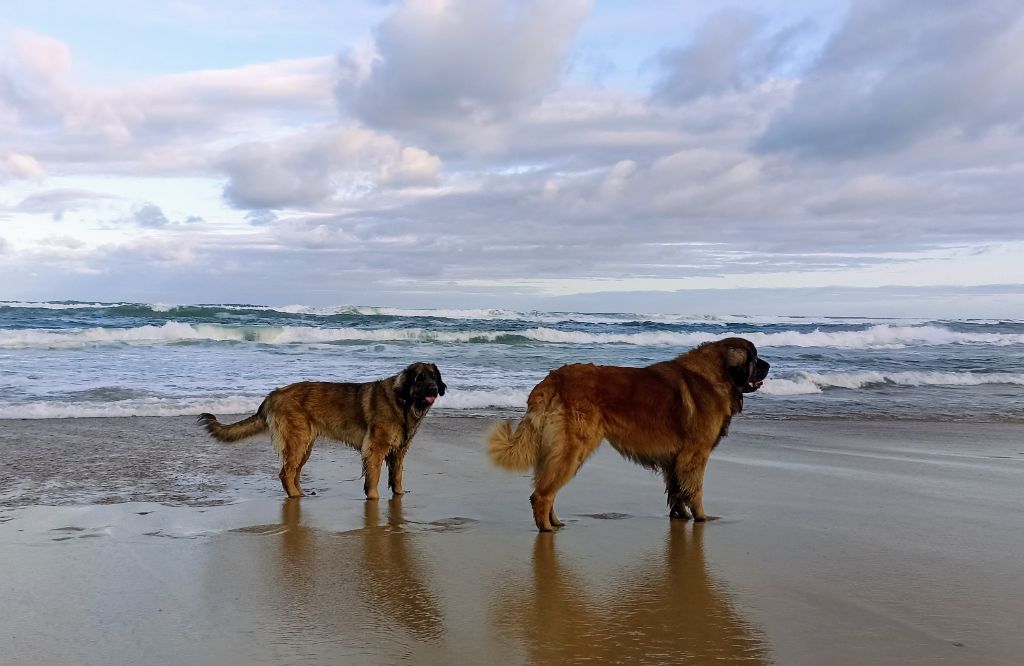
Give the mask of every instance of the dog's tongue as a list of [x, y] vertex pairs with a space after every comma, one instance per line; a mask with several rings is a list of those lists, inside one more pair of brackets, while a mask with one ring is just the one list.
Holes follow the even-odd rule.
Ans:
[[432, 405], [434, 402], [436, 398], [435, 396], [429, 396], [429, 395], [424, 397], [425, 401], [429, 404]]

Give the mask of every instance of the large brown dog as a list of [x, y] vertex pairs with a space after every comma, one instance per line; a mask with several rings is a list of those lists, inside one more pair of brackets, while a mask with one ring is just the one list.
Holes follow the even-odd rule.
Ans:
[[687, 519], [687, 507], [697, 521], [707, 520], [703, 505], [703, 476], [710, 454], [726, 432], [732, 416], [742, 410], [743, 394], [758, 389], [769, 371], [769, 363], [759, 359], [754, 344], [742, 338], [729, 338], [700, 346], [672, 360], [640, 368], [578, 364], [566, 365], [552, 372], [534, 388], [529, 397], [527, 412], [514, 431], [510, 422], [502, 421], [490, 432], [487, 451], [495, 464], [513, 470], [534, 469], [534, 491], [530, 498], [537, 527], [543, 532], [562, 525], [554, 510], [554, 498], [559, 489], [569, 481], [604, 438], [626, 458], [664, 474], [671, 517]]
[[360, 451], [362, 456], [365, 495], [369, 499], [378, 499], [377, 489], [382, 463], [387, 462], [390, 489], [397, 495], [403, 494], [403, 461], [416, 430], [438, 395], [444, 396], [446, 388], [436, 364], [414, 363], [395, 376], [367, 383], [300, 382], [276, 389], [267, 396], [254, 415], [231, 425], [221, 424], [213, 414], [200, 414], [198, 420], [213, 437], [223, 442], [236, 442], [269, 431], [283, 464], [279, 477], [289, 497], [301, 496], [300, 472], [310, 455], [314, 441], [320, 435], [343, 442]]

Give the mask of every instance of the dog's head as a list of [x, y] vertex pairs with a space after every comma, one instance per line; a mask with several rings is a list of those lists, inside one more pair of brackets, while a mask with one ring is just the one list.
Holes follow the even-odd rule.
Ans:
[[769, 371], [770, 364], [759, 358], [755, 345], [744, 338], [733, 337], [719, 341], [713, 344], [720, 348], [727, 375], [740, 391], [744, 393], [753, 392], [760, 388]]
[[395, 383], [395, 391], [400, 403], [410, 406], [419, 411], [425, 411], [430, 408], [438, 396], [443, 396], [447, 388], [436, 365], [431, 363], [413, 363], [399, 374]]

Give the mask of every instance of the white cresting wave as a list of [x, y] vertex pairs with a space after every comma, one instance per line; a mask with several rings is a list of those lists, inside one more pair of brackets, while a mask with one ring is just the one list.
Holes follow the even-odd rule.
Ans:
[[[205, 411], [220, 415], [254, 414], [264, 395], [236, 395], [216, 399], [190, 397], [133, 398], [107, 401], [94, 400], [71, 402], [64, 400], [55, 402], [35, 401], [18, 404], [0, 404], [0, 419], [25, 419], [160, 416], [193, 416]], [[883, 386], [919, 387], [1001, 385], [1024, 386], [1024, 373], [978, 373], [926, 372], [901, 372], [799, 373], [789, 378], [768, 378], [758, 393], [767, 398], [818, 394], [836, 388], [860, 390]], [[468, 410], [523, 410], [532, 385], [528, 386], [458, 390], [450, 388], [446, 395], [437, 401], [433, 410], [438, 412]]]
[[[21, 404], [0, 404], [0, 419], [39, 419], [164, 416], [185, 416], [208, 412], [220, 415], [254, 414], [264, 397], [234, 396], [218, 399], [174, 398], [151, 398], [122, 400], [107, 402], [94, 401], [82, 402], [53, 402], [37, 401]], [[434, 410], [472, 410], [525, 408], [529, 388], [520, 390], [514, 389], [449, 391], [435, 403]]]
[[452, 309], [404, 308], [397, 307], [348, 305], [334, 306], [314, 306], [297, 304], [280, 306], [223, 304], [183, 304], [110, 302], [56, 302], [0, 301], [0, 307], [59, 310], [104, 309], [130, 306], [147, 307], [156, 312], [169, 312], [180, 307], [230, 311], [259, 311], [298, 315], [330, 317], [339, 315], [384, 316], [409, 319], [420, 318], [490, 321], [508, 320], [541, 323], [573, 322], [596, 324], [615, 324], [648, 322], [670, 324], [697, 324], [724, 326], [731, 324], [763, 325], [776, 324], [837, 324], [864, 325], [884, 323], [911, 325], [928, 323], [927, 319], [805, 316], [709, 315], [661, 313], [600, 313], [521, 311], [498, 308]]
[[885, 385], [914, 387], [929, 386], [957, 386], [1012, 385], [1024, 386], [1024, 373], [989, 373], [920, 371], [881, 373], [883, 372], [862, 371], [842, 373], [799, 373], [791, 378], [767, 378], [759, 392], [764, 394], [778, 396], [819, 394], [829, 388], [861, 389]]
[[522, 330], [440, 331], [420, 327], [367, 329], [351, 327], [333, 328], [294, 326], [227, 326], [216, 324], [194, 324], [172, 321], [159, 326], [149, 325], [131, 328], [37, 329], [0, 329], [0, 348], [78, 348], [102, 344], [160, 344], [203, 341], [244, 342], [275, 344], [351, 342], [421, 342], [452, 343], [524, 341], [538, 343], [581, 344], [622, 344], [686, 348], [734, 335], [745, 337], [761, 348], [782, 347], [809, 347], [863, 349], [960, 344], [1005, 346], [1024, 343], [1024, 333], [960, 332], [934, 325], [910, 326], [876, 325], [853, 331], [796, 331], [733, 333], [652, 331], [633, 333], [600, 333], [561, 330], [548, 327], [536, 327]]

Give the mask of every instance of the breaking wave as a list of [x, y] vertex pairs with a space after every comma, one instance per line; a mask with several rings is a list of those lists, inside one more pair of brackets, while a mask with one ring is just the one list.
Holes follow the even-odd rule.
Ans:
[[937, 386], [1024, 385], [1024, 374], [1010, 373], [897, 372], [887, 373], [865, 371], [842, 373], [799, 373], [792, 378], [768, 378], [760, 391], [767, 395], [781, 396], [818, 394], [827, 389], [839, 388], [846, 389], [861, 389], [888, 386], [904, 386], [908, 387]]
[[[219, 399], [181, 398], [140, 398], [107, 401], [97, 400], [74, 402], [58, 402], [40, 401], [18, 404], [0, 404], [0, 419], [97, 418], [110, 417], [190, 416], [209, 411], [219, 416], [228, 415], [253, 414], [264, 397], [234, 396]], [[434, 411], [458, 410], [524, 409], [530, 389], [497, 389], [493, 390], [451, 390], [437, 402]]]
[[385, 328], [286, 326], [235, 326], [169, 321], [160, 326], [150, 325], [128, 328], [39, 329], [35, 328], [0, 330], [0, 348], [71, 348], [107, 344], [162, 344], [207, 341], [270, 344], [321, 344], [355, 342], [405, 342], [527, 344], [569, 344], [590, 345], [619, 344], [687, 348], [733, 335], [742, 335], [761, 348], [782, 347], [810, 347], [852, 349], [878, 349], [959, 344], [1000, 346], [1024, 344], [1024, 334], [1014, 333], [958, 331], [935, 325], [911, 326], [875, 325], [861, 330], [838, 331], [718, 332], [651, 331], [632, 333], [610, 333], [564, 330], [548, 327], [536, 327], [519, 330], [437, 330], [423, 327]]

